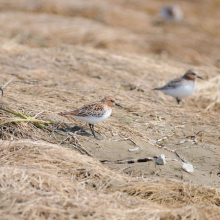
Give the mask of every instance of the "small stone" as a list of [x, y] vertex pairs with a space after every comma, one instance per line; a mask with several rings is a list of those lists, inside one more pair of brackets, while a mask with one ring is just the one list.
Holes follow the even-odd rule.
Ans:
[[156, 162], [158, 166], [159, 165], [165, 165], [166, 161], [165, 159], [165, 155], [163, 153], [162, 155], [158, 157]]
[[194, 171], [193, 165], [189, 163], [183, 163], [181, 169], [185, 170], [186, 172], [193, 173]]

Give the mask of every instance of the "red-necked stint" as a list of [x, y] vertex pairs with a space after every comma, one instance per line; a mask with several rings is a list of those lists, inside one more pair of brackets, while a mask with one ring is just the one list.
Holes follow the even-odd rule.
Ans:
[[171, 22], [178, 22], [182, 21], [183, 17], [183, 13], [181, 9], [178, 5], [168, 5], [161, 8], [160, 13], [160, 14], [164, 21]]
[[195, 70], [191, 69], [187, 71], [182, 77], [174, 79], [162, 87], [158, 88], [154, 88], [153, 90], [160, 90], [166, 94], [174, 97], [175, 98], [176, 98], [178, 105], [182, 99], [188, 97], [193, 94], [196, 88], [196, 78], [204, 79], [202, 77], [198, 76], [198, 72]]
[[66, 112], [62, 112], [60, 113], [69, 116], [71, 116], [82, 121], [84, 121], [88, 123], [93, 135], [96, 139], [100, 139], [95, 135], [94, 126], [94, 124], [97, 123], [101, 122], [105, 120], [111, 115], [112, 111], [112, 107], [115, 105], [119, 106], [119, 107], [123, 108], [120, 104], [116, 103], [114, 98], [109, 96], [104, 98], [100, 101], [94, 102], [83, 106], [83, 107], [76, 109], [72, 111]]

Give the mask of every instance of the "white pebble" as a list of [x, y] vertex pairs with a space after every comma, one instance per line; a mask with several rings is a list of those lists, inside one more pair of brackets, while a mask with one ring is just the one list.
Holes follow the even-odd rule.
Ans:
[[183, 163], [181, 169], [185, 170], [186, 172], [193, 173], [194, 171], [193, 165], [189, 163]]
[[165, 156], [163, 153], [162, 155], [158, 157], [156, 162], [158, 166], [159, 165], [164, 165], [166, 163]]

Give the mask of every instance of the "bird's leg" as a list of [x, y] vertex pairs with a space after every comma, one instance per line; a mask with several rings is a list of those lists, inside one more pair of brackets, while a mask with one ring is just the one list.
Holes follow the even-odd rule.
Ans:
[[101, 139], [97, 137], [94, 130], [94, 124], [89, 124], [89, 126], [91, 130], [94, 137], [98, 140], [99, 140]]
[[179, 104], [181, 100], [178, 98], [176, 98], [177, 103]]
[[3, 90], [0, 86], [0, 90], [2, 91], [2, 98], [3, 96]]

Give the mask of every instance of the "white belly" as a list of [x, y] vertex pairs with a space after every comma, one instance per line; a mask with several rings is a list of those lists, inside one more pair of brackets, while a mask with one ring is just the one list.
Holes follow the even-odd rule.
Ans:
[[195, 90], [196, 86], [196, 83], [192, 83], [192, 84], [185, 85], [187, 84], [178, 87], [174, 89], [164, 90], [162, 91], [166, 94], [172, 96], [176, 98], [182, 99], [187, 97], [193, 94]]
[[73, 117], [82, 121], [84, 121], [90, 124], [93, 124], [101, 122], [105, 120], [111, 115], [112, 112], [113, 111], [109, 109], [109, 111], [108, 109], [102, 117], [96, 117], [89, 115], [85, 117], [79, 116], [73, 116]]

